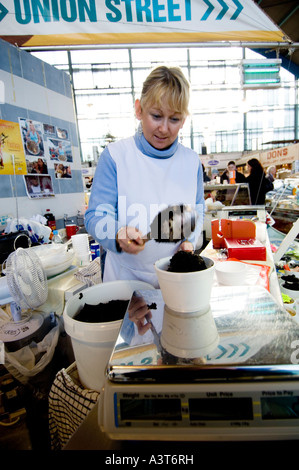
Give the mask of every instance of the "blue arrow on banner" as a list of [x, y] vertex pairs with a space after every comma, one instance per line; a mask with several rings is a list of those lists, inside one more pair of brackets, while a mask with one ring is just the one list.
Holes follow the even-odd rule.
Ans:
[[[235, 359], [240, 358], [246, 356], [251, 347], [244, 342], [243, 342], [239, 344], [237, 344], [229, 343], [228, 345], [218, 344], [217, 349], [217, 351], [218, 355], [212, 359], [210, 355], [207, 355], [206, 359], [209, 361], [212, 360], [229, 359], [234, 356], [236, 356]], [[218, 354], [218, 350], [220, 350], [219, 352]]]
[[240, 355], [240, 357], [245, 356], [247, 352], [248, 352], [250, 348], [249, 345], [248, 345], [245, 343], [241, 343], [244, 347], [245, 349], [244, 350]]
[[232, 352], [226, 357], [230, 358], [236, 354], [239, 348], [235, 345], [231, 344], [228, 345], [232, 348]]
[[4, 6], [1, 2], [0, 4], [0, 20], [1, 22], [6, 15], [7, 15], [8, 11], [6, 7], [4, 7]]
[[222, 7], [222, 10], [221, 11], [216, 18], [216, 20], [221, 20], [227, 11], [229, 7], [228, 6], [223, 0], [218, 0], [218, 1]]
[[236, 20], [240, 14], [243, 9], [243, 7], [238, 0], [233, 0], [233, 1], [237, 7], [236, 11], [234, 13], [230, 19], [231, 20]]
[[218, 350], [219, 348], [221, 352], [222, 351], [220, 355], [218, 355], [215, 359], [217, 360], [224, 356], [227, 352], [227, 349], [222, 346], [223, 345], [218, 345]]
[[207, 19], [210, 15], [212, 11], [213, 11], [215, 7], [208, 1], [210, 0], [203, 0], [206, 4], [208, 7], [208, 8], [203, 16], [202, 15], [201, 21], [203, 21], [207, 20]]
[[[217, 0], [219, 4], [220, 4], [222, 8], [218, 15], [217, 14], [216, 20], [221, 20], [227, 12], [229, 8], [228, 4], [223, 0]], [[201, 19], [201, 21], [206, 21], [211, 14], [215, 7], [209, 0], [203, 0], [204, 2], [208, 7]], [[240, 0], [232, 0], [236, 6], [237, 8], [231, 17], [230, 20], [236, 20], [239, 16], [244, 7], [243, 6], [239, 1]]]

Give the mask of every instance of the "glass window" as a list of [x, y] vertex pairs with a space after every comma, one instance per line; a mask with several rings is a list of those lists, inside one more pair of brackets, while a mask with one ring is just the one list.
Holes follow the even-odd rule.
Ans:
[[78, 121], [83, 160], [89, 160], [93, 154], [92, 147], [97, 144], [100, 152], [105, 145], [105, 136], [112, 135], [117, 139], [133, 135], [138, 124], [134, 114], [134, 100], [140, 96], [143, 82], [152, 68], [162, 64], [181, 67], [191, 84], [190, 117], [186, 122], [181, 132], [180, 137], [185, 145], [191, 146], [200, 154], [204, 143], [208, 153], [225, 152], [242, 152], [244, 148], [244, 137], [246, 141], [246, 150], [264, 150], [272, 146], [271, 142], [278, 141], [291, 140], [295, 138], [295, 118], [296, 90], [299, 86], [290, 72], [281, 67], [281, 87], [272, 89], [256, 89], [244, 91], [241, 84], [241, 60], [245, 57], [251, 59], [265, 59], [261, 54], [246, 48], [245, 53], [241, 47], [169, 47], [162, 47], [85, 49], [73, 51], [69, 54], [65, 51], [39, 51], [32, 54], [64, 71], [69, 71], [68, 56], [71, 60]]

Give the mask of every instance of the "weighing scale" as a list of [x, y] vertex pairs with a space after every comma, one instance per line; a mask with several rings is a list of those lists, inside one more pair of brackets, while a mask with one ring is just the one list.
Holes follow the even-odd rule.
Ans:
[[212, 288], [210, 306], [219, 336], [218, 345], [204, 357], [192, 358], [177, 357], [166, 350], [161, 343], [165, 307], [160, 290], [140, 291], [147, 304], [151, 306], [152, 328], [144, 335], [140, 335], [130, 317], [130, 303], [125, 316], [113, 351], [108, 364], [104, 387], [100, 396], [98, 417], [100, 428], [113, 440], [218, 441], [283, 440], [299, 439], [299, 326], [265, 288], [259, 286], [217, 287]]
[[265, 223], [266, 221], [266, 211], [264, 206], [250, 205], [246, 206], [245, 204], [241, 206], [225, 206], [217, 211], [217, 218], [222, 219], [257, 219]]

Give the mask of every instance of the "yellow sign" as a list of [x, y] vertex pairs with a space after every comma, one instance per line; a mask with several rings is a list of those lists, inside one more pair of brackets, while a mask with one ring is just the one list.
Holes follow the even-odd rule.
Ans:
[[8, 121], [0, 120], [0, 175], [8, 175], [12, 174], [21, 175], [27, 174], [26, 162], [20, 130], [19, 123], [12, 122]]

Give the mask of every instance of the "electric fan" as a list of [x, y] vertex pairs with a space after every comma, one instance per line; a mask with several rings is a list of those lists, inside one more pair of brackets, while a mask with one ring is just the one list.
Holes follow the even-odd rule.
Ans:
[[7, 344], [14, 341], [18, 341], [29, 336], [40, 328], [43, 323], [43, 319], [42, 315], [33, 313], [32, 311], [47, 301], [48, 294], [48, 289], [47, 278], [39, 258], [30, 248], [27, 249], [19, 248], [8, 256], [3, 271], [6, 275], [0, 278], [0, 305], [10, 304], [10, 310], [13, 321], [4, 322], [0, 329], [0, 339]]

